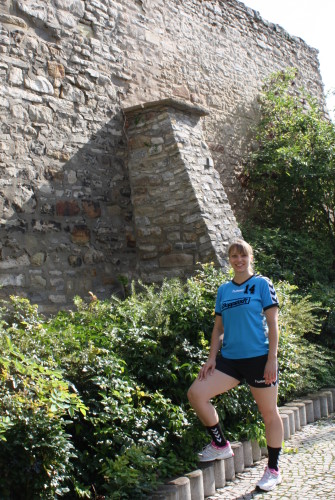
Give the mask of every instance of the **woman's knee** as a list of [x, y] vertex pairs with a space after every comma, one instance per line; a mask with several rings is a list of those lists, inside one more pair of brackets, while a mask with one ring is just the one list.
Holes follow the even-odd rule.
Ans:
[[280, 418], [278, 411], [277, 406], [275, 407], [265, 408], [261, 409], [261, 413], [265, 424], [268, 423], [275, 421], [279, 418]]
[[189, 401], [192, 406], [192, 403], [196, 402], [202, 399], [201, 396], [202, 396], [202, 392], [200, 389], [199, 384], [196, 383], [196, 380], [190, 387], [188, 390], [187, 395]]
[[194, 389], [194, 384], [192, 384], [188, 390], [187, 393], [187, 397], [190, 403], [193, 401], [195, 396], [196, 392]]

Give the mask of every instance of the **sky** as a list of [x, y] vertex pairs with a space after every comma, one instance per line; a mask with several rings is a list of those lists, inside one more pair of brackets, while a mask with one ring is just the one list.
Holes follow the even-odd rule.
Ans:
[[[321, 75], [325, 88], [325, 94], [332, 90], [335, 90], [335, 66], [334, 62], [335, 36], [334, 22], [335, 20], [335, 0], [242, 0], [245, 5], [259, 12], [262, 18], [281, 26], [292, 35], [302, 38], [308, 45], [319, 50], [319, 57]], [[327, 99], [327, 106], [334, 121], [335, 96], [329, 96]]]

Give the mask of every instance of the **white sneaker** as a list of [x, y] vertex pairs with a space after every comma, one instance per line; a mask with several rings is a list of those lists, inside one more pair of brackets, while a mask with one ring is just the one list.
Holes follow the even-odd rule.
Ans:
[[281, 483], [282, 479], [281, 475], [279, 470], [275, 471], [274, 469], [270, 469], [266, 467], [264, 474], [260, 481], [258, 482], [256, 486], [260, 489], [265, 491], [269, 491], [275, 488], [276, 486], [277, 485]]
[[225, 459], [234, 456], [234, 454], [231, 448], [229, 441], [227, 443], [224, 447], [219, 447], [215, 446], [213, 442], [204, 447], [202, 451], [198, 453], [198, 457], [200, 462], [206, 462], [221, 459]]

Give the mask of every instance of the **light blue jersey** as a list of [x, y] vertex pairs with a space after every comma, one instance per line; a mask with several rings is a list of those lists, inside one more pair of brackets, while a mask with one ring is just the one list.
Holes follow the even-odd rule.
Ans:
[[237, 284], [233, 280], [224, 284], [219, 287], [217, 295], [215, 311], [216, 315], [221, 315], [224, 329], [224, 338], [221, 352], [223, 357], [231, 359], [237, 359], [255, 357], [263, 355], [268, 353], [268, 330], [264, 312], [267, 309], [274, 306], [278, 307], [278, 299], [272, 282], [267, 278], [260, 275], [254, 275], [242, 284]]

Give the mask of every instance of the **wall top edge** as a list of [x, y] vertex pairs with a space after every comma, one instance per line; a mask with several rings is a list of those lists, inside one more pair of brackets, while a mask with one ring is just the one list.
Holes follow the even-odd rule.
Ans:
[[194, 115], [203, 116], [209, 115], [209, 110], [204, 107], [198, 105], [192, 104], [186, 101], [180, 100], [173, 98], [164, 98], [166, 99], [155, 100], [157, 101], [146, 102], [135, 105], [128, 107], [123, 108], [123, 112], [128, 115], [144, 110], [146, 111], [151, 110], [158, 110], [156, 109], [171, 107]]

